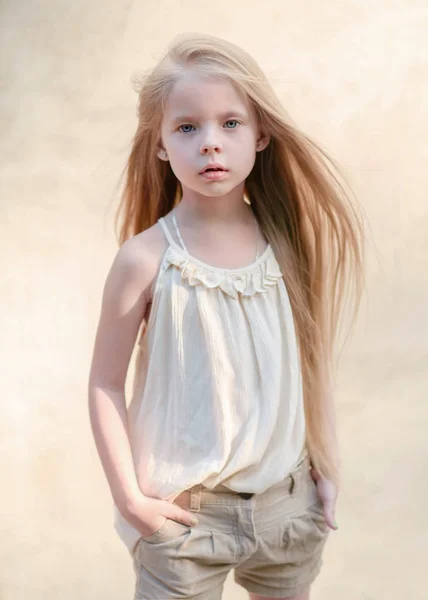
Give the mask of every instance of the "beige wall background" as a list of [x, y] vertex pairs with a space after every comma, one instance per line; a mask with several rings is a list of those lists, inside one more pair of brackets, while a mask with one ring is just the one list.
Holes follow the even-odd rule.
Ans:
[[[136, 125], [136, 95], [130, 85], [132, 74], [153, 64], [173, 36], [186, 30], [218, 34], [247, 48], [266, 70], [293, 120], [340, 161], [366, 213], [370, 229], [367, 263], [367, 292], [356, 329], [341, 362], [338, 392], [338, 417], [343, 459], [343, 486], [337, 508], [338, 532], [331, 534], [323, 570], [313, 589], [313, 600], [421, 600], [426, 598], [426, 550], [428, 541], [427, 375], [428, 350], [426, 241], [428, 230], [426, 175], [428, 156], [428, 6], [426, 0], [264, 1], [218, 0], [214, 3], [159, 1], [2, 1], [0, 10], [1, 134], [1, 300], [2, 380], [0, 532], [0, 597], [8, 600], [131, 599], [135, 579], [127, 552], [113, 530], [111, 497], [91, 437], [87, 408], [86, 385], [104, 281], [116, 251], [112, 219], [118, 199], [118, 182]], [[224, 594], [227, 600], [243, 600], [247, 595], [229, 580]]]

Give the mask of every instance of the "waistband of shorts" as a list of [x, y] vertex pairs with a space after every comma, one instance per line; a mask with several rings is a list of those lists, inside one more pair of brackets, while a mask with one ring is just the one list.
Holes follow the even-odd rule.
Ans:
[[296, 494], [303, 488], [307, 488], [312, 479], [310, 472], [310, 460], [309, 456], [305, 456], [302, 460], [285, 479], [275, 484], [262, 493], [248, 494], [234, 491], [229, 489], [223, 485], [219, 485], [212, 489], [205, 488], [203, 485], [197, 485], [181, 493], [173, 502], [185, 510], [198, 512], [203, 505], [234, 504], [246, 504], [252, 502], [260, 506], [273, 503], [278, 498], [282, 498]]

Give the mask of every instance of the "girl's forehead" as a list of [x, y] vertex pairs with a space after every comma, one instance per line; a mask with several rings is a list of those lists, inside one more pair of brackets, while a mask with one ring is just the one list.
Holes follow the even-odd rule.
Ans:
[[175, 114], [185, 112], [186, 114], [210, 112], [215, 109], [219, 112], [231, 111], [236, 110], [242, 112], [248, 112], [250, 109], [250, 104], [246, 96], [234, 86], [230, 80], [225, 77], [203, 75], [189, 71], [183, 74], [174, 84], [171, 89], [166, 102], [164, 116], [174, 118]]

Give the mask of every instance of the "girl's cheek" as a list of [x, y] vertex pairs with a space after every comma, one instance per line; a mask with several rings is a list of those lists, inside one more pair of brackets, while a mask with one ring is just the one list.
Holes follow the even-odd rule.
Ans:
[[177, 169], [183, 174], [188, 171], [192, 165], [192, 161], [190, 159], [188, 155], [188, 153], [181, 152], [175, 156], [174, 164]]

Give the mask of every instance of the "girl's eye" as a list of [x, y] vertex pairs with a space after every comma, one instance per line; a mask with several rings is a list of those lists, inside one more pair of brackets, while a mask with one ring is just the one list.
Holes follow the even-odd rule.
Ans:
[[194, 130], [194, 126], [189, 124], [184, 124], [179, 127], [179, 131], [186, 133], [190, 132], [193, 128]]
[[236, 120], [228, 120], [225, 124], [226, 128], [228, 128], [232, 129], [237, 127], [238, 123], [238, 121]]

